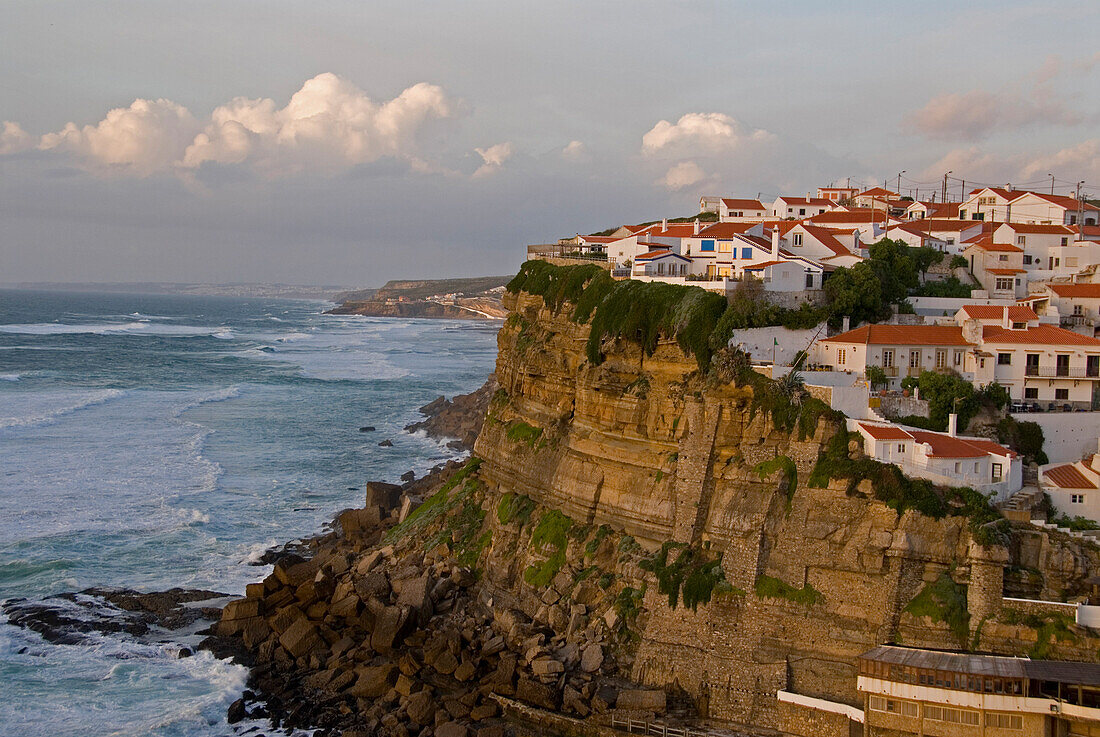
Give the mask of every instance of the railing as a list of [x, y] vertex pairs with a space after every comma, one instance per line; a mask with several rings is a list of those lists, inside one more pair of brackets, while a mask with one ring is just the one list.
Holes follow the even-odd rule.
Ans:
[[1083, 315], [1068, 315], [1060, 318], [1060, 325], [1064, 328], [1069, 328], [1083, 326], [1091, 323], [1087, 317]]
[[1041, 365], [1026, 365], [1025, 370], [1025, 376], [1036, 378], [1073, 378], [1078, 379], [1083, 378], [1100, 379], [1100, 367], [1093, 368]]
[[721, 731], [708, 728], [703, 729], [690, 727], [674, 727], [661, 722], [629, 719], [617, 716], [612, 716], [611, 723], [612, 728], [621, 730], [630, 734], [651, 735], [659, 737], [731, 737], [744, 734], [740, 732]]
[[607, 261], [607, 253], [585, 252], [574, 244], [539, 244], [527, 246], [527, 258], [547, 258], [570, 259], [588, 261], [598, 261], [603, 262]]

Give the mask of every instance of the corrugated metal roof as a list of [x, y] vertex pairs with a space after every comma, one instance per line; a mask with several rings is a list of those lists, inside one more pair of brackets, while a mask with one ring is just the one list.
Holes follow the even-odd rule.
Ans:
[[1071, 661], [1034, 660], [1004, 656], [949, 652], [888, 645], [881, 645], [861, 655], [862, 659], [917, 668], [995, 677], [1033, 679], [1073, 684], [1100, 685], [1100, 663], [1090, 663]]

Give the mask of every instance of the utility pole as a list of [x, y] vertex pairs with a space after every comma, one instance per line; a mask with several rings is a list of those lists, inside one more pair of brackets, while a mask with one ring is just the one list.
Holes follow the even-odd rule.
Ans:
[[948, 175], [954, 171], [950, 170], [945, 173], [943, 181], [942, 194], [942, 202], [947, 202], [947, 197]]
[[897, 181], [898, 181], [897, 188], [896, 187], [897, 191], [899, 198], [900, 196], [901, 189], [900, 185], [901, 175], [907, 172], [905, 171], [907, 170], [903, 170], [898, 174]]
[[1083, 233], [1083, 213], [1084, 207], [1081, 198], [1081, 188], [1085, 183], [1084, 179], [1076, 184], [1076, 199], [1078, 203], [1078, 209], [1077, 224], [1079, 229], [1079, 233]]
[[1051, 179], [1051, 189], [1050, 194], [1053, 195], [1054, 193], [1055, 182], [1055, 178], [1053, 174], [1052, 173], [1048, 173], [1048, 175]]

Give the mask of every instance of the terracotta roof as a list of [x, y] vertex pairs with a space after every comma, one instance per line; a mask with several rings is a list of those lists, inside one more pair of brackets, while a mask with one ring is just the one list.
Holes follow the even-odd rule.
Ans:
[[651, 260], [667, 256], [671, 256], [677, 258], [690, 262], [691, 259], [679, 254], [674, 253], [669, 250], [658, 250], [656, 251], [652, 251], [636, 257], [636, 260]]
[[1045, 480], [1060, 488], [1073, 489], [1094, 489], [1098, 487], [1074, 466], [1067, 464], [1046, 469], [1042, 474]]
[[747, 230], [756, 226], [758, 223], [742, 222], [724, 222], [711, 224], [706, 227], [701, 229], [699, 235], [701, 237], [728, 237], [742, 234]]
[[788, 204], [793, 204], [813, 206], [831, 206], [835, 204], [830, 200], [824, 198], [780, 196], [777, 200], [781, 200]]
[[[1065, 208], [1069, 210], [1078, 210], [1080, 204], [1078, 200], [1073, 197], [1060, 195], [1054, 195], [1035, 192], [1030, 193], [1051, 203]], [[1085, 201], [1084, 206], [1085, 210], [1094, 210], [1098, 208]]]
[[1069, 298], [1100, 298], [1100, 284], [1079, 284], [1057, 283], [1050, 283], [1045, 286], [1059, 296]]
[[837, 256], [847, 256], [854, 255], [850, 250], [838, 241], [830, 230], [818, 226], [801, 223], [802, 227], [811, 235]]
[[883, 217], [883, 209], [874, 210], [870, 208], [854, 208], [847, 210], [831, 211], [812, 216], [806, 219], [816, 224], [823, 225], [831, 223], [872, 223], [881, 221]]
[[874, 187], [861, 192], [856, 196], [878, 196], [885, 195], [893, 197], [898, 197], [897, 193], [888, 190], [881, 187]]
[[584, 241], [594, 243], [608, 243], [620, 240], [620, 238], [607, 236], [580, 236]]
[[1006, 329], [1000, 326], [984, 326], [983, 331], [983, 343], [1040, 345], [1069, 346], [1083, 346], [1100, 348], [1100, 340], [1065, 329], [1049, 325], [1040, 325], [1020, 330]]
[[931, 448], [933, 457], [948, 458], [979, 458], [991, 453], [1002, 456], [1015, 457], [1015, 453], [992, 441], [975, 438], [965, 438], [927, 431], [919, 430], [911, 430], [910, 434], [916, 442], [928, 444]]
[[1004, 276], [1022, 273], [1026, 273], [1026, 271], [1022, 269], [1004, 268], [987, 268], [986, 271], [992, 274]]
[[863, 326], [839, 335], [824, 339], [820, 342], [830, 342], [875, 345], [972, 345], [964, 339], [961, 327], [948, 325], [895, 325], [873, 324]]
[[1018, 233], [1070, 235], [1076, 233], [1076, 229], [1065, 225], [1043, 224], [1013, 223], [1002, 223], [1000, 227], [1007, 227]]
[[991, 235], [983, 234], [969, 239], [965, 242], [986, 251], [993, 252], [1010, 252], [1023, 253], [1023, 249], [1011, 244], [999, 243], [994, 243]]
[[1004, 188], [992, 187], [987, 187], [973, 190], [970, 194], [973, 195], [988, 191], [994, 193], [1003, 199], [1011, 201], [1030, 193], [1025, 190], [1009, 190]]
[[912, 436], [904, 430], [896, 426], [891, 425], [887, 426], [873, 425], [861, 422], [857, 424], [872, 437], [876, 440], [907, 440], [912, 439]]
[[731, 199], [723, 198], [721, 201], [723, 205], [729, 209], [756, 210], [764, 210], [768, 209], [758, 200], [754, 199]]
[[751, 271], [761, 270], [769, 266], [771, 266], [786, 263], [790, 263], [790, 261], [776, 260], [770, 260], [768, 261], [749, 266], [744, 267], [744, 270]]
[[1038, 320], [1038, 316], [1032, 308], [1020, 305], [1012, 306], [986, 305], [965, 305], [960, 309], [973, 319], [984, 320], [994, 319], [999, 320], [1003, 318], [1006, 308], [1008, 311], [1009, 319], [1014, 322], [1024, 322]]

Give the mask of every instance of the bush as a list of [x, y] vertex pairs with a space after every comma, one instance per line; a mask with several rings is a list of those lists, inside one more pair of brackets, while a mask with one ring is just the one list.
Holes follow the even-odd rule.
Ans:
[[1044, 438], [1042, 427], [1037, 423], [1029, 421], [1019, 421], [1012, 417], [1006, 417], [1000, 421], [996, 427], [996, 433], [998, 441], [1022, 455], [1026, 463], [1036, 463], [1042, 466], [1050, 461], [1043, 450]]
[[970, 615], [967, 608], [966, 587], [956, 584], [948, 573], [944, 571], [936, 581], [926, 584], [920, 593], [909, 602], [903, 611], [917, 617], [927, 616], [934, 622], [945, 622], [954, 634], [961, 646], [965, 646], [968, 640]]
[[[658, 590], [667, 596], [671, 608], [676, 609], [682, 595], [683, 604], [695, 611], [698, 605], [709, 603], [717, 585], [721, 582], [725, 582], [725, 575], [720, 560], [709, 558], [702, 550], [670, 541], [663, 544], [661, 548], [654, 556], [639, 563], [641, 569], [654, 573], [658, 581]], [[680, 549], [674, 561], [669, 562], [669, 554], [676, 549]]]
[[807, 582], [801, 589], [797, 589], [778, 578], [762, 574], [757, 577], [754, 588], [757, 596], [761, 598], [782, 598], [808, 607], [824, 601], [824, 596]]
[[951, 269], [960, 268], [968, 268], [969, 264], [966, 258], [960, 255], [956, 255], [952, 257], [949, 265]]
[[919, 388], [921, 398], [929, 402], [931, 421], [941, 428], [946, 428], [949, 414], [953, 412], [958, 413], [958, 429], [964, 431], [970, 420], [978, 411], [981, 405], [981, 397], [976, 393], [972, 384], [955, 373], [939, 373], [931, 371], [923, 371], [918, 377], [906, 377], [902, 382], [903, 388], [911, 389], [915, 386]]
[[976, 287], [964, 284], [954, 275], [944, 280], [926, 282], [912, 292], [916, 296], [962, 298], [969, 298]]

